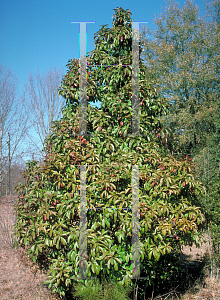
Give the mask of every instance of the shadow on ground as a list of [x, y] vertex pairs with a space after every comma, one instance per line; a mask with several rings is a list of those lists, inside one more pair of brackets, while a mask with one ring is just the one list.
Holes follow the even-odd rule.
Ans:
[[[182, 295], [183, 295], [190, 290], [194, 293], [197, 293], [196, 286], [199, 284], [203, 286], [205, 281], [206, 272], [207, 260], [208, 259], [206, 253], [201, 259], [201, 257], [195, 260], [191, 260], [191, 255], [181, 254], [179, 264], [180, 270], [175, 278], [172, 279], [172, 281], [168, 282], [167, 281], [165, 285], [161, 285], [154, 288], [152, 287], [144, 288], [145, 283], [144, 283], [143, 279], [141, 283], [141, 281], [137, 280], [135, 289], [132, 296], [130, 295], [131, 299], [138, 300], [145, 300], [156, 299], [161, 300], [166, 299], [180, 299]], [[136, 299], [134, 295], [138, 285], [139, 292]]]

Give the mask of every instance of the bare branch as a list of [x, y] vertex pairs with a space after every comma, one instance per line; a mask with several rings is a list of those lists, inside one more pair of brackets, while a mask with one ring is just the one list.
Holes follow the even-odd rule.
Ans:
[[11, 150], [10, 157], [11, 162], [15, 154], [19, 145], [23, 139], [27, 129], [28, 114], [24, 112], [24, 102], [22, 98], [18, 97], [17, 92], [17, 84], [18, 80], [12, 73], [10, 69], [0, 66], [0, 196], [1, 194], [1, 183], [5, 177], [2, 172], [4, 167], [5, 163], [3, 159], [3, 155], [6, 156], [6, 152], [8, 155], [8, 148], [7, 143], [8, 137], [8, 133], [10, 133], [10, 146]]
[[[26, 101], [28, 110], [31, 112], [31, 119], [30, 123], [31, 129], [35, 129], [31, 133], [26, 134], [30, 139], [32, 143], [36, 148], [36, 150], [40, 153], [43, 148], [43, 144], [46, 138], [52, 131], [52, 122], [60, 117], [62, 109], [65, 103], [65, 99], [59, 96], [57, 92], [57, 89], [61, 82], [64, 71], [61, 72], [59, 69], [53, 68], [55, 69], [50, 69], [42, 76], [38, 70], [38, 75], [34, 77], [31, 73], [29, 76], [28, 82], [26, 85], [26, 93], [27, 97]], [[34, 141], [33, 135], [39, 137], [39, 142]]]

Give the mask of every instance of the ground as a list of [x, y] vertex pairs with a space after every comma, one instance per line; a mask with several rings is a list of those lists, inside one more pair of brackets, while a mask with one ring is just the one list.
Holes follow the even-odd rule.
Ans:
[[[17, 197], [14, 196], [8, 196], [0, 198], [0, 299], [3, 300], [15, 299], [24, 300], [56, 300], [60, 299], [58, 295], [52, 294], [43, 283], [47, 278], [46, 274], [42, 273], [30, 259], [28, 258], [24, 249], [20, 248], [15, 249], [11, 247], [13, 241], [11, 237], [12, 230], [12, 226], [15, 220], [15, 216], [13, 213], [13, 203]], [[220, 299], [220, 284], [215, 277], [210, 277], [208, 270], [202, 284], [197, 284], [194, 280], [192, 288], [185, 292], [181, 299], [188, 300], [210, 299], [215, 300]], [[204, 241], [201, 248], [198, 249], [194, 244], [193, 247], [184, 247], [182, 257], [184, 266], [188, 271], [189, 277], [193, 277], [194, 272], [198, 274], [202, 259], [206, 256], [209, 257], [210, 255], [209, 235], [204, 235]], [[176, 293], [175, 290], [169, 294], [156, 299], [180, 299], [180, 294]]]
[[57, 300], [60, 298], [51, 294], [51, 293], [46, 287], [43, 283], [47, 278], [46, 274], [43, 273], [36, 269], [36, 266], [27, 257], [24, 249], [15, 249], [11, 248], [12, 242], [10, 235], [12, 232], [12, 227], [15, 217], [13, 214], [13, 197], [4, 197], [0, 203], [0, 299], [3, 300], [20, 299], [24, 300], [28, 299], [41, 300]]

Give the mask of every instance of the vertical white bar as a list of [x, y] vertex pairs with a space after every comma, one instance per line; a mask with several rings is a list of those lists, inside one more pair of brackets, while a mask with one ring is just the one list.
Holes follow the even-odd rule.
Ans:
[[139, 118], [139, 109], [140, 105], [139, 100], [139, 22], [133, 22], [132, 25], [132, 34], [133, 32], [132, 39], [132, 135], [134, 136], [138, 136], [139, 134], [140, 119]]
[[87, 86], [86, 79], [86, 67], [87, 63], [86, 59], [87, 47], [87, 40], [86, 27], [87, 23], [96, 23], [94, 22], [70, 22], [73, 23], [79, 23], [79, 53], [80, 59], [79, 57], [80, 72], [80, 76], [79, 95], [80, 99], [79, 102], [79, 136], [83, 135], [87, 137], [87, 101], [86, 84]]
[[139, 169], [138, 165], [134, 165], [136, 166], [132, 166], [132, 278], [135, 279], [140, 278], [140, 251], [139, 230]]
[[[86, 46], [87, 46], [86, 25], [88, 23], [96, 23], [94, 22], [70, 22], [73, 23], [79, 23], [79, 37], [80, 74], [80, 84], [79, 93], [80, 97], [79, 106], [79, 136], [83, 135], [87, 137], [87, 103], [86, 96], [87, 98], [86, 91], [86, 55], [87, 51]], [[87, 229], [86, 220], [86, 166], [81, 165], [80, 168], [80, 213], [79, 236], [79, 272], [81, 279], [88, 279], [87, 274], [87, 234], [86, 227]]]
[[140, 134], [140, 125], [139, 110], [140, 106], [139, 97], [139, 29], [140, 23], [149, 23], [147, 22], [133, 22], [132, 25], [132, 135], [135, 136], [139, 136]]
[[79, 95], [80, 99], [79, 104], [79, 135], [87, 136], [87, 102], [86, 95], [87, 97], [86, 88], [87, 83], [86, 80], [86, 63], [87, 65], [86, 58], [86, 23], [80, 23], [80, 65], [79, 63], [80, 69], [80, 82]]
[[81, 164], [80, 169], [80, 214], [79, 235], [79, 274], [81, 279], [86, 279], [87, 277], [87, 234], [86, 213], [86, 166]]
[[[148, 23], [146, 22], [133, 22], [132, 29], [133, 29], [132, 50], [132, 135], [135, 136], [139, 135], [140, 130], [139, 129], [140, 124], [139, 113], [139, 109], [140, 105], [139, 100], [139, 23]], [[140, 252], [139, 229], [139, 171], [138, 166], [132, 166], [132, 257], [133, 263], [132, 268], [134, 269], [133, 278], [140, 278]], [[86, 84], [86, 23], [96, 23], [94, 22], [70, 22], [73, 23], [80, 23], [80, 100], [80, 126], [79, 135], [87, 136], [87, 117]], [[80, 166], [80, 185], [81, 189], [80, 194], [80, 228], [79, 232], [80, 236], [79, 241], [79, 249], [80, 247], [79, 255], [80, 261], [79, 268], [82, 280], [88, 278], [86, 274], [87, 264], [87, 244], [86, 221], [86, 171], [85, 166]]]

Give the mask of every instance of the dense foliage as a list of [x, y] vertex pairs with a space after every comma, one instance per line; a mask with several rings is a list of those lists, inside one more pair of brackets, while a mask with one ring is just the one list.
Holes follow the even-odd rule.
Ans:
[[214, 132], [214, 118], [216, 106], [216, 101], [219, 96], [219, 6], [219, 0], [215, 0], [209, 1], [208, 9], [213, 9], [205, 16], [200, 17], [198, 6], [194, 4], [192, 0], [187, 0], [181, 9], [177, 1], [169, 0], [164, 8], [161, 14], [155, 18], [155, 30], [145, 27], [142, 33], [143, 43], [143, 52], [142, 56], [146, 65], [147, 70], [145, 79], [149, 82], [154, 83], [160, 95], [166, 95], [171, 104], [169, 111], [164, 123], [166, 127], [170, 127], [175, 134], [180, 149], [181, 157], [188, 155], [196, 155], [201, 149], [207, 145], [207, 137]]
[[[171, 0], [167, 2], [160, 16], [155, 17], [155, 31], [148, 28], [143, 32], [144, 42], [143, 53], [148, 71], [146, 73], [146, 80], [154, 83], [160, 95], [165, 95], [169, 98], [171, 105], [163, 124], [174, 132], [178, 147], [174, 147], [176, 157], [190, 156], [196, 165], [194, 174], [196, 179], [202, 182], [207, 192], [201, 197], [200, 204], [206, 217], [206, 228], [212, 236], [213, 246], [213, 255], [219, 258], [219, 235], [220, 231], [219, 224], [220, 217], [219, 204], [219, 145], [220, 141], [219, 130], [219, 109], [220, 89], [219, 72], [220, 58], [219, 54], [220, 22], [219, 16], [220, 10], [220, 0], [211, 0], [206, 5], [206, 14], [201, 17], [198, 6], [192, 1], [187, 1], [181, 9], [176, 1]], [[214, 263], [217, 272], [220, 261], [218, 258]], [[146, 36], [151, 33], [152, 39]]]
[[[124, 285], [131, 285], [131, 280], [123, 277], [131, 277], [132, 241], [132, 210], [127, 209], [132, 207], [132, 166], [137, 165], [139, 169], [140, 239], [141, 276], [147, 277], [146, 285], [158, 284], [168, 281], [178, 270], [176, 264], [181, 245], [190, 244], [194, 241], [198, 244], [198, 230], [204, 222], [204, 217], [199, 208], [198, 196], [203, 192], [203, 187], [192, 175], [194, 166], [188, 158], [176, 160], [168, 150], [166, 142], [169, 132], [162, 126], [160, 118], [169, 107], [165, 98], [159, 96], [154, 87], [145, 80], [145, 68], [140, 60], [140, 129], [142, 136], [131, 136], [132, 107], [131, 102], [131, 66], [123, 67], [95, 67], [95, 61], [99, 64], [132, 64], [132, 36], [130, 12], [119, 8], [114, 11], [113, 27], [109, 30], [105, 24], [95, 36], [96, 47], [87, 58], [88, 94], [88, 136], [79, 136], [79, 75], [78, 71], [79, 63], [76, 59], [68, 62], [68, 70], [59, 89], [59, 93], [67, 99], [67, 105], [63, 112], [63, 117], [54, 123], [52, 134], [45, 140], [45, 148], [47, 155], [42, 166], [33, 161], [28, 163], [24, 176], [27, 180], [26, 184], [18, 186], [19, 200], [17, 207], [17, 220], [15, 231], [20, 244], [26, 246], [35, 261], [43, 258], [48, 266], [49, 286], [62, 295], [75, 284], [79, 269], [79, 254], [80, 165], [86, 165], [87, 232], [88, 254], [87, 275], [100, 278], [104, 276], [118, 280]], [[89, 103], [100, 100], [102, 104], [100, 109], [92, 107]]]
[[207, 222], [206, 222], [209, 233], [212, 239], [212, 263], [216, 273], [218, 269], [220, 264], [220, 235], [219, 237], [220, 229], [220, 204], [219, 206], [220, 193], [220, 130], [219, 120], [220, 114], [220, 101], [218, 97], [216, 108], [216, 111], [214, 119], [215, 129], [213, 134], [211, 134], [207, 142], [207, 146], [203, 148], [200, 154], [194, 158], [194, 159], [197, 164], [197, 169], [196, 176], [203, 184], [206, 190], [205, 196], [201, 199], [201, 205], [204, 210], [204, 212]]

